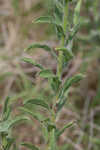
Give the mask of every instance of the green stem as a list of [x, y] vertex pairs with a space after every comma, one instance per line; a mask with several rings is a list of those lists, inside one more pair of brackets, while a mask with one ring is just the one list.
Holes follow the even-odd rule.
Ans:
[[[67, 31], [68, 17], [68, 1], [63, 5], [65, 5], [63, 11], [64, 12], [63, 19], [63, 29], [65, 34], [65, 36]], [[63, 53], [61, 50], [59, 53], [58, 60], [57, 73], [58, 77], [61, 79], [63, 68]], [[65, 38], [66, 37], [62, 36], [61, 41], [61, 47], [64, 47], [65, 45]]]

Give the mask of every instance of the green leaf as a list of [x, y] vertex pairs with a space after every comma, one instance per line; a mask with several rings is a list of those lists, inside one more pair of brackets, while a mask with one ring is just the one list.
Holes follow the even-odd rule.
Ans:
[[85, 76], [82, 74], [78, 74], [74, 76], [69, 78], [69, 79], [66, 80], [63, 86], [64, 93], [67, 89], [68, 90], [69, 87], [73, 84], [78, 82], [84, 78]]
[[31, 99], [26, 101], [25, 100], [24, 105], [29, 104], [39, 105], [47, 109], [48, 111], [49, 109], [49, 105], [42, 100], [40, 99]]
[[24, 107], [19, 107], [19, 111], [20, 110], [30, 115], [34, 118], [40, 122], [44, 119], [41, 119], [44, 117], [40, 115], [42, 114], [40, 114], [36, 113], [31, 110], [30, 109], [23, 106]]
[[31, 22], [35, 23], [47, 23], [56, 24], [56, 23], [53, 17], [51, 16], [42, 16], [38, 18], [34, 21]]
[[22, 61], [27, 62], [25, 63], [29, 63], [37, 67], [42, 70], [43, 69], [44, 69], [42, 65], [37, 63], [30, 58], [28, 58], [24, 57], [23, 59], [22, 57]]
[[3, 114], [6, 113], [8, 108], [10, 97], [7, 97], [5, 101], [3, 110]]
[[7, 139], [7, 146], [6, 144], [5, 150], [10, 150], [11, 147], [14, 142], [14, 139], [8, 138]]
[[61, 51], [65, 52], [64, 53], [64, 56], [66, 60], [69, 60], [73, 58], [73, 53], [66, 48], [64, 47], [59, 47], [61, 48], [56, 48], [56, 50]]
[[85, 76], [83, 74], [80, 74], [76, 75], [68, 79], [67, 78], [61, 89], [59, 93], [58, 100], [59, 98], [59, 100], [56, 105], [57, 109], [57, 112], [61, 110], [65, 104], [67, 99], [68, 99], [69, 88], [73, 85], [72, 84], [76, 83], [83, 79]]
[[50, 52], [53, 57], [57, 58], [56, 54], [52, 49], [51, 47], [45, 44], [33, 43], [35, 44], [31, 44], [27, 49], [26, 47], [25, 51], [28, 51], [32, 49], [39, 48], [43, 49], [48, 52]]
[[52, 16], [42, 16], [36, 19], [34, 19], [36, 20], [31, 22], [35, 23], [47, 23], [57, 25], [59, 25], [59, 21], [58, 23], [55, 18]]
[[24, 116], [19, 116], [15, 117], [15, 119], [11, 119], [4, 121], [0, 123], [0, 132], [6, 132], [15, 125], [16, 125], [22, 122], [22, 121], [26, 121], [30, 119], [29, 118]]
[[[64, 97], [63, 95], [61, 98], [60, 96], [60, 98], [56, 105], [57, 109], [57, 113], [62, 109], [66, 102], [68, 98], [68, 96]], [[68, 91], [67, 94], [68, 95]]]
[[65, 34], [62, 26], [60, 25], [56, 25], [56, 32], [59, 39], [61, 39], [61, 37], [65, 37]]
[[28, 143], [21, 143], [21, 145], [26, 147], [27, 148], [31, 150], [38, 150], [40, 149], [32, 144]]
[[70, 44], [68, 43], [71, 42], [77, 33], [79, 29], [80, 25], [80, 23], [79, 23], [73, 27], [71, 31], [71, 35], [70, 33], [68, 40], [67, 38], [66, 44]]
[[66, 129], [72, 126], [75, 122], [73, 122], [75, 121], [71, 122], [66, 125], [60, 130], [57, 131], [56, 135], [57, 139], [61, 134], [63, 134]]
[[77, 4], [75, 8], [74, 15], [74, 20], [73, 21], [74, 25], [77, 25], [79, 22], [80, 18], [79, 15], [80, 17], [80, 12], [82, 1], [83, 0], [78, 0]]
[[63, 87], [60, 91], [59, 98], [61, 99], [65, 93], [72, 85], [73, 84], [78, 82], [84, 78], [85, 76], [83, 74], [79, 74], [77, 75], [76, 75], [72, 77], [71, 76], [68, 80], [67, 78], [66, 81], [64, 83]]
[[45, 69], [39, 72], [40, 77], [46, 78], [50, 78], [55, 77], [55, 76], [52, 71], [48, 69]]
[[4, 104], [3, 113], [3, 121], [7, 120], [9, 117], [11, 113], [11, 107], [9, 103], [10, 99], [10, 97], [7, 97]]
[[59, 88], [61, 84], [61, 82], [58, 77], [54, 76], [56, 77], [50, 78], [50, 80], [49, 81], [52, 88], [54, 92], [58, 92]]
[[54, 14], [55, 18], [59, 25], [60, 24], [62, 23], [62, 19], [63, 13], [62, 14], [63, 7], [61, 3], [57, 1], [55, 5], [55, 10]]

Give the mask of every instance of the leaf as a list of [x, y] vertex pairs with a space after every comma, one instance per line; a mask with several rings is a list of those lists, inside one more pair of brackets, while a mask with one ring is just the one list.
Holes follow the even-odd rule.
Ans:
[[31, 99], [26, 101], [25, 100], [24, 105], [29, 104], [39, 105], [47, 109], [48, 111], [49, 109], [49, 108], [48, 104], [43, 101], [44, 100], [38, 99]]
[[34, 21], [31, 22], [35, 23], [47, 23], [56, 24], [56, 22], [52, 16], [42, 16], [38, 18]]
[[65, 37], [65, 34], [62, 26], [60, 25], [56, 25], [56, 32], [59, 39], [62, 37]]
[[48, 52], [50, 52], [53, 57], [57, 58], [56, 54], [52, 49], [52, 48], [45, 44], [33, 43], [35, 44], [31, 44], [27, 49], [26, 47], [25, 51], [28, 51], [32, 49], [39, 48], [43, 49]]
[[45, 69], [39, 72], [40, 77], [46, 78], [50, 78], [55, 77], [55, 76], [52, 71], [48, 69]]
[[74, 25], [77, 25], [79, 22], [80, 17], [78, 16], [80, 16], [80, 12], [82, 1], [83, 0], [78, 0], [78, 2], [75, 8], [74, 15], [74, 20], [73, 21]]
[[22, 121], [26, 121], [30, 119], [29, 118], [24, 116], [18, 116], [16, 117], [14, 118], [16, 119], [11, 119], [4, 121], [0, 123], [0, 132], [6, 132], [15, 125], [21, 123]]
[[7, 138], [7, 144], [5, 148], [5, 150], [10, 150], [11, 147], [15, 140], [10, 138]]
[[9, 103], [10, 97], [7, 97], [5, 101], [3, 110], [3, 114], [7, 112], [8, 105]]
[[56, 135], [57, 139], [61, 134], [63, 134], [64, 131], [68, 128], [72, 126], [75, 122], [71, 122], [69, 123], [62, 128], [62, 129], [57, 131]]
[[73, 39], [77, 33], [79, 29], [80, 25], [80, 23], [78, 23], [78, 24], [74, 26], [72, 30], [70, 35], [69, 36], [68, 41], [67, 39], [66, 44], [70, 44], [68, 43], [73, 40]]
[[10, 97], [7, 97], [4, 104], [3, 113], [3, 121], [4, 121], [8, 119], [11, 113], [11, 106], [9, 105]]
[[42, 115], [41, 117], [36, 113], [35, 113], [28, 108], [27, 108], [23, 106], [24, 107], [19, 107], [19, 111], [20, 110], [30, 115], [34, 118], [40, 122], [41, 122]]
[[37, 63], [30, 58], [27, 58], [25, 57], [21, 59], [23, 60], [23, 61], [27, 63], [29, 63], [37, 67], [42, 70], [43, 69], [44, 69], [42, 65]]
[[31, 150], [38, 150], [40, 149], [32, 144], [28, 143], [21, 143], [21, 145], [26, 147], [30, 149]]
[[65, 104], [68, 97], [69, 89], [71, 85], [72, 87], [72, 84], [76, 83], [83, 79], [85, 76], [82, 74], [77, 74], [79, 75], [75, 75], [75, 76], [68, 79], [66, 79], [65, 84], [64, 82], [63, 86], [60, 91], [59, 94], [58, 98], [59, 100], [56, 105], [57, 109], [57, 113], [58, 112], [62, 109]]
[[59, 47], [61, 48], [56, 48], [56, 50], [61, 51], [65, 52], [64, 53], [64, 56], [66, 60], [69, 60], [73, 58], [73, 53], [66, 48], [64, 47]]
[[59, 88], [61, 84], [61, 82], [58, 77], [54, 76], [56, 77], [50, 78], [49, 82], [50, 80], [50, 84], [54, 92], [58, 92]]
[[74, 76], [69, 78], [69, 79], [66, 80], [63, 86], [64, 93], [67, 89], [68, 90], [69, 87], [73, 84], [78, 82], [84, 78], [85, 76], [82, 74], [78, 74]]
[[62, 97], [62, 99], [60, 96], [60, 99], [57, 103], [56, 105], [57, 109], [57, 113], [62, 109], [66, 102], [68, 98], [67, 99], [67, 95], [66, 97]]
[[60, 91], [59, 98], [61, 99], [66, 91], [70, 88], [71, 85], [72, 87], [72, 84], [76, 83], [83, 79], [85, 76], [83, 74], [80, 74], [76, 75], [72, 77], [71, 76], [68, 80], [67, 78], [63, 86], [63, 87]]
[[55, 6], [55, 10], [54, 14], [55, 18], [59, 25], [61, 24], [62, 20], [63, 12], [62, 14], [63, 7], [60, 2], [56, 2]]

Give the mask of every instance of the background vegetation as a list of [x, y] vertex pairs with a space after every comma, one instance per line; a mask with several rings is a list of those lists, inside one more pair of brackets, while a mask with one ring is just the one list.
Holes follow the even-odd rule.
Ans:
[[[42, 64], [46, 66], [52, 67], [53, 71], [55, 72], [56, 65], [54, 60], [45, 52], [40, 50], [36, 50], [30, 54], [26, 54], [23, 49], [32, 43], [37, 41], [46, 42], [54, 47], [56, 46], [58, 41], [55, 36], [55, 33], [52, 27], [48, 25], [36, 25], [32, 24], [32, 20], [36, 18], [42, 14], [46, 14], [48, 11], [48, 7], [51, 8], [52, 4], [50, 0], [22, 0], [24, 1], [12, 0], [9, 1], [5, 0], [1, 0], [0, 3], [0, 68], [0, 113], [2, 108], [5, 98], [9, 95], [13, 104], [13, 110], [14, 114], [18, 114], [19, 112], [17, 108], [22, 105], [22, 101], [28, 98], [31, 98], [36, 96], [45, 98], [49, 97], [48, 101], [50, 101], [52, 97], [50, 97], [50, 87], [47, 87], [47, 84], [44, 80], [36, 78], [37, 68], [22, 62], [20, 58], [27, 56], [39, 61]], [[81, 81], [79, 85], [75, 85], [71, 88], [70, 97], [68, 102], [64, 108], [60, 117], [58, 121], [58, 127], [62, 126], [67, 121], [74, 120], [78, 120], [78, 123], [74, 126], [66, 131], [59, 140], [59, 146], [64, 145], [60, 150], [74, 150], [72, 149], [81, 150], [100, 150], [100, 116], [99, 118], [100, 110], [100, 71], [99, 67], [100, 63], [100, 52], [99, 48], [100, 40], [100, 5], [99, 0], [92, 1], [90, 0], [84, 0], [81, 9], [81, 24], [80, 31], [77, 35], [74, 41], [73, 51], [76, 56], [75, 58], [64, 71], [63, 78], [66, 76], [69, 77], [74, 74], [80, 72], [86, 74], [86, 78]], [[24, 124], [13, 129], [14, 131], [13, 133], [18, 142], [24, 141], [28, 141], [38, 145], [44, 147], [44, 143], [41, 134], [39, 124], [34, 119], [35, 123], [33, 126]], [[70, 10], [73, 10], [73, 4], [70, 8]], [[34, 109], [34, 113], [36, 112], [35, 108]], [[76, 0], [72, 1], [76, 3]], [[72, 15], [70, 13], [70, 18]]]

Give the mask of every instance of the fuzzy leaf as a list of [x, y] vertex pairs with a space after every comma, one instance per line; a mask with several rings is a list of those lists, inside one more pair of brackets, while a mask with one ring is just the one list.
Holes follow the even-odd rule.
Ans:
[[73, 122], [71, 122], [69, 123], [62, 128], [62, 129], [57, 131], [56, 135], [57, 139], [61, 134], [63, 134], [66, 129], [70, 127], [75, 123]]
[[35, 113], [28, 108], [24, 107], [19, 107], [19, 111], [20, 110], [30, 115], [34, 118], [40, 122], [41, 122], [41, 120], [38, 114], [36, 113]]
[[59, 39], [62, 37], [65, 37], [65, 34], [62, 26], [60, 25], [56, 25], [56, 32]]
[[80, 23], [79, 23], [73, 27], [71, 31], [71, 35], [70, 33], [68, 40], [67, 38], [66, 45], [70, 44], [68, 43], [71, 42], [77, 33], [79, 29], [80, 25]]
[[74, 25], [77, 25], [79, 22], [79, 17], [80, 19], [79, 15], [80, 17], [80, 12], [82, 1], [83, 0], [78, 0], [78, 2], [75, 8], [74, 15], [74, 20], [73, 21]]
[[67, 100], [67, 96], [62, 98], [60, 96], [60, 99], [57, 103], [56, 105], [57, 109], [57, 113], [62, 109], [65, 104]]
[[44, 69], [42, 65], [37, 63], [30, 58], [27, 58], [25, 57], [21, 59], [23, 60], [23, 61], [27, 63], [29, 63], [37, 67], [42, 70], [43, 69]]
[[32, 49], [39, 48], [43, 49], [48, 52], [50, 52], [53, 57], [57, 58], [56, 54], [52, 49], [52, 48], [45, 44], [33, 43], [35, 44], [31, 44], [27, 49], [26, 47], [25, 51], [28, 51]]
[[22, 143], [21, 145], [26, 147], [27, 148], [31, 150], [39, 150], [39, 148], [38, 148], [32, 144], [28, 143]]
[[50, 84], [54, 92], [57, 92], [58, 91], [61, 84], [61, 82], [58, 77], [54, 76], [56, 77], [50, 78], [49, 82], [50, 80]]
[[55, 77], [55, 76], [52, 71], [48, 69], [45, 69], [39, 72], [40, 77], [46, 78], [50, 78]]
[[47, 23], [56, 24], [56, 22], [52, 16], [42, 16], [38, 18], [34, 21], [31, 22], [35, 23]]
[[15, 117], [15, 119], [10, 119], [0, 123], [0, 132], [6, 132], [15, 125], [21, 123], [22, 121], [26, 121], [30, 119], [29, 118], [24, 116], [19, 116]]
[[10, 98], [8, 96], [5, 101], [3, 110], [3, 114], [7, 112], [7, 110]]
[[56, 48], [56, 50], [61, 51], [63, 51], [65, 59], [68, 60], [72, 59], [73, 57], [73, 53], [66, 48], [64, 47], [60, 47], [62, 48]]
[[10, 98], [8, 97], [7, 97], [4, 104], [3, 115], [3, 121], [7, 120], [9, 117], [11, 113], [11, 105], [10, 107], [9, 102]]
[[85, 76], [82, 74], [78, 74], [74, 76], [69, 78], [69, 79], [66, 80], [63, 86], [64, 93], [67, 89], [68, 90], [69, 87], [73, 84], [78, 82], [84, 78]]
[[39, 105], [47, 109], [48, 111], [49, 109], [49, 108], [48, 104], [43, 101], [44, 100], [38, 99], [31, 99], [26, 101], [25, 100], [24, 105], [29, 104]]

